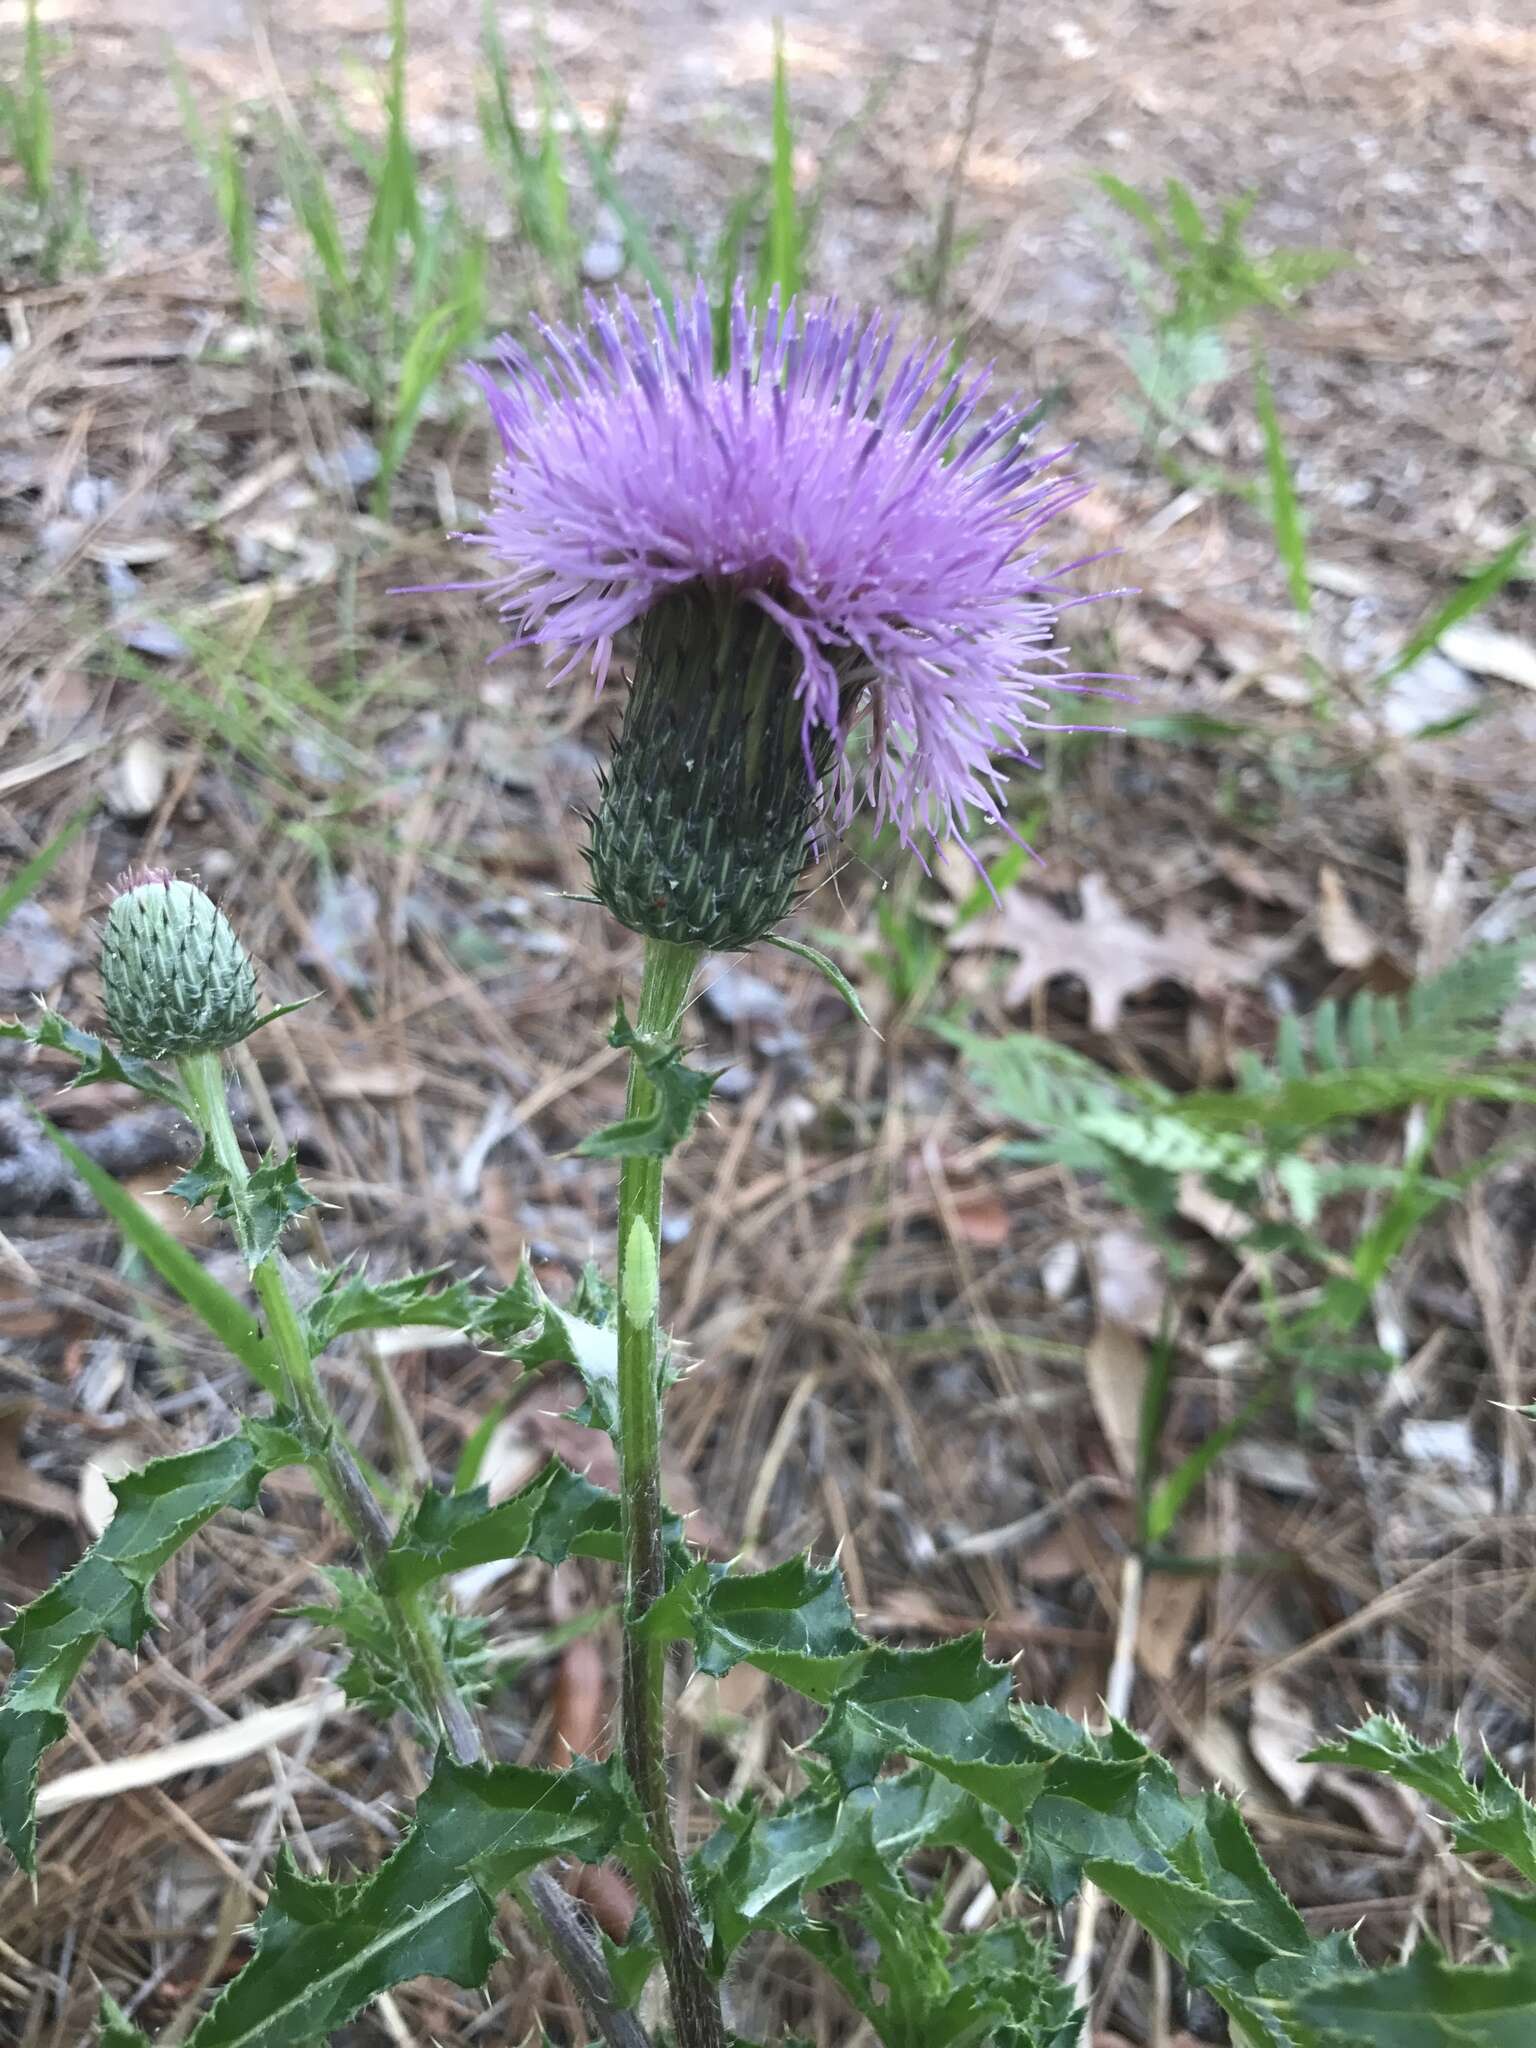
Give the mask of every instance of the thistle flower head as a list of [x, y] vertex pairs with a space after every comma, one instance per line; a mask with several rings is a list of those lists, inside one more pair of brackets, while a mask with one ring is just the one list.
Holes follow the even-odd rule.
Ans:
[[[601, 685], [618, 635], [669, 595], [695, 584], [727, 592], [777, 625], [795, 655], [790, 674], [808, 772], [829, 777], [838, 823], [863, 799], [908, 842], [946, 837], [971, 810], [996, 821], [1007, 795], [1000, 758], [1021, 758], [1050, 691], [1080, 687], [1055, 639], [1059, 612], [1073, 599], [1040, 554], [1040, 532], [1081, 490], [1031, 449], [1022, 409], [982, 410], [988, 375], [952, 371], [940, 346], [898, 359], [881, 321], [791, 305], [756, 318], [738, 296], [729, 325], [729, 365], [716, 373], [712, 311], [702, 288], [670, 318], [653, 304], [648, 322], [622, 297], [611, 310], [590, 302], [587, 334], [542, 328], [539, 358], [510, 341], [502, 345], [506, 380], [479, 373], [504, 449], [485, 532], [470, 537], [497, 565], [487, 586], [517, 634], [511, 646], [540, 645], [561, 677], [588, 659]], [[867, 722], [867, 747], [852, 737]]]
[[257, 984], [254, 966], [225, 915], [197, 885], [156, 867], [130, 870], [120, 878], [105, 923], [101, 955], [103, 997], [110, 1032], [125, 1051], [141, 1057], [160, 1058], [225, 1048], [245, 1038], [257, 1023]]

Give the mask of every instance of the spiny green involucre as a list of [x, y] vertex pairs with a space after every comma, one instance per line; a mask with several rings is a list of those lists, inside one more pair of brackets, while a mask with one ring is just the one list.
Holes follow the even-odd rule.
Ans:
[[125, 1051], [141, 1057], [162, 1058], [227, 1048], [245, 1038], [259, 1021], [256, 969], [225, 915], [198, 886], [158, 868], [125, 874], [106, 919], [101, 956], [103, 996], [110, 1031]]

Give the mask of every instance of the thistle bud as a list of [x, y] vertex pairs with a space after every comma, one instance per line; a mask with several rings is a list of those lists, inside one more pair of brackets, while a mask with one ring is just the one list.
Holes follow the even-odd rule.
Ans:
[[246, 1037], [258, 1021], [255, 967], [223, 913], [199, 887], [162, 869], [144, 869], [123, 876], [105, 922], [101, 958], [103, 997], [110, 1031], [125, 1051], [141, 1057], [159, 1058], [227, 1048]]
[[719, 588], [697, 582], [657, 603], [645, 616], [623, 727], [601, 786], [588, 855], [594, 893], [619, 922], [646, 937], [715, 950], [741, 950], [766, 935], [791, 907], [805, 862], [827, 748], [808, 758], [801, 705], [794, 691], [802, 659], [778, 626], [760, 609]]

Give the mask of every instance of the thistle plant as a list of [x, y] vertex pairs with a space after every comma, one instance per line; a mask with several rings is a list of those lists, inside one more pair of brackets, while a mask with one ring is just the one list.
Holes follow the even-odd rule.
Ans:
[[[484, 380], [504, 453], [482, 547], [515, 644], [542, 646], [560, 677], [587, 663], [603, 685], [622, 634], [635, 633], [623, 722], [590, 822], [593, 899], [645, 942], [635, 1019], [620, 1002], [611, 1040], [631, 1056], [626, 1113], [580, 1148], [617, 1166], [616, 1288], [591, 1269], [566, 1303], [552, 1301], [526, 1266], [499, 1292], [437, 1270], [375, 1281], [354, 1267], [298, 1276], [283, 1243], [311, 1201], [292, 1151], [249, 1161], [227, 1096], [226, 1053], [263, 1026], [253, 965], [227, 918], [197, 887], [162, 871], [133, 876], [108, 911], [102, 957], [107, 1042], [50, 1013], [0, 1029], [177, 1107], [201, 1141], [175, 1191], [228, 1221], [246, 1260], [255, 1307], [229, 1293], [65, 1135], [45, 1125], [126, 1235], [248, 1370], [266, 1400], [234, 1434], [116, 1481], [117, 1513], [87, 1556], [4, 1632], [16, 1665], [0, 1707], [0, 1833], [26, 1868], [36, 1866], [35, 1785], [73, 1682], [101, 1640], [131, 1650], [149, 1626], [154, 1573], [217, 1512], [254, 1509], [267, 1473], [302, 1464], [355, 1549], [316, 1615], [347, 1647], [344, 1691], [358, 1710], [407, 1715], [436, 1760], [403, 1840], [370, 1876], [333, 1885], [278, 1860], [250, 1959], [203, 2012], [172, 2023], [187, 2048], [307, 2048], [394, 1985], [420, 1974], [481, 1986], [495, 1963], [497, 1902], [511, 1892], [569, 1975], [593, 2038], [620, 2048], [741, 2048], [735, 1983], [747, 1943], [765, 1935], [795, 1943], [831, 1977], [867, 2034], [892, 2048], [1080, 2048], [1089, 2013], [1063, 1962], [1062, 1923], [1088, 1888], [1130, 1914], [1223, 2009], [1243, 2048], [1340, 2048], [1359, 2041], [1508, 2048], [1536, 2012], [1536, 1911], [1527, 1895], [1495, 1893], [1491, 1937], [1508, 1962], [1452, 1966], [1426, 1943], [1402, 1966], [1367, 1973], [1346, 1933], [1315, 1937], [1274, 1883], [1231, 1801], [1185, 1794], [1172, 1768], [1121, 1724], [1099, 1735], [1045, 1707], [1023, 1705], [977, 1634], [930, 1648], [875, 1644], [858, 1631], [838, 1566], [798, 1555], [756, 1572], [701, 1557], [663, 1496], [660, 1452], [670, 1361], [659, 1272], [664, 1166], [706, 1107], [714, 1077], [687, 1064], [679, 1024], [703, 953], [776, 941], [837, 972], [778, 931], [810, 860], [864, 803], [910, 846], [1006, 818], [1007, 773], [1056, 691], [1082, 688], [1057, 637], [1071, 597], [1040, 536], [1077, 487], [1032, 448], [1018, 410], [980, 414], [984, 380], [942, 373], [937, 351], [899, 360], [880, 326], [790, 307], [734, 316], [729, 364], [715, 372], [709, 306], [701, 295], [677, 321], [594, 309], [588, 335], [543, 331], [538, 359], [509, 347], [503, 380]], [[555, 1457], [514, 1495], [385, 1484], [350, 1444], [324, 1385], [324, 1354], [346, 1332], [434, 1324], [499, 1357], [509, 1375], [569, 1364], [586, 1389], [579, 1417], [615, 1443], [620, 1489], [611, 1494]], [[490, 1758], [477, 1718], [484, 1645], [442, 1587], [468, 1566], [521, 1558], [608, 1560], [623, 1573], [616, 1754], [543, 1771]], [[799, 1694], [815, 1720], [782, 1803], [719, 1804], [702, 1843], [678, 1840], [670, 1776], [666, 1681], [679, 1647], [708, 1675], [746, 1663]], [[1536, 1885], [1536, 1811], [1497, 1773], [1474, 1785], [1452, 1744], [1432, 1751], [1376, 1719], [1329, 1757], [1399, 1777], [1452, 1812], [1458, 1850], [1502, 1856]], [[622, 1944], [593, 1930], [561, 1881], [567, 1864], [620, 1859], [644, 1905]], [[958, 1855], [986, 1875], [996, 1912], [955, 1929], [938, 1874]], [[102, 2036], [114, 2048], [146, 2040], [108, 1999]]]

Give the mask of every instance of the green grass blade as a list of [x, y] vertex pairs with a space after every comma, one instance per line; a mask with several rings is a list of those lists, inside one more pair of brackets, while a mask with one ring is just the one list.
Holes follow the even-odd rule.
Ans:
[[624, 192], [611, 164], [611, 155], [589, 131], [565, 88], [552, 78], [551, 84], [571, 121], [595, 190], [619, 221], [628, 254], [669, 317], [674, 307], [675, 293], [641, 219]]
[[1532, 536], [1528, 527], [1517, 534], [1489, 563], [1473, 574], [1412, 637], [1375, 679], [1372, 687], [1380, 689], [1436, 645], [1446, 631], [1488, 603], [1503, 587], [1520, 573]]
[[94, 812], [95, 805], [93, 801], [77, 811], [60, 832], [14, 875], [0, 890], [0, 929], [4, 926], [17, 909], [35, 892], [62, 856], [80, 835]]
[[759, 304], [766, 304], [774, 290], [784, 304], [799, 291], [802, 282], [803, 231], [794, 175], [794, 137], [782, 24], [777, 22], [775, 30], [769, 223], [759, 266], [756, 297]]
[[382, 313], [389, 312], [398, 276], [401, 240], [405, 237], [419, 243], [423, 226], [415, 159], [408, 133], [406, 72], [407, 28], [405, 0], [391, 0], [391, 45], [385, 97], [386, 143], [379, 166], [373, 206], [364, 239], [358, 275], [369, 306]]
[[13, 120], [14, 139], [31, 197], [39, 206], [47, 204], [53, 193], [53, 114], [43, 64], [43, 37], [36, 0], [28, 0], [26, 15], [22, 86]]
[[484, 244], [477, 241], [465, 247], [454, 297], [421, 320], [406, 348], [398, 375], [389, 428], [381, 450], [380, 468], [371, 497], [371, 509], [377, 517], [386, 513], [393, 480], [407, 453], [426, 398], [451, 360], [473, 342], [484, 318], [486, 261]]
[[533, 164], [534, 154], [529, 148], [516, 115], [510, 87], [510, 76], [496, 12], [496, 0], [485, 0], [482, 15], [482, 44], [491, 78], [494, 110], [499, 120], [495, 126], [482, 122], [490, 146], [504, 145], [514, 168], [525, 176]]
[[1156, 1547], [1167, 1539], [1194, 1489], [1224, 1451], [1239, 1438], [1274, 1398], [1278, 1388], [1271, 1387], [1260, 1390], [1206, 1438], [1153, 1490], [1147, 1500], [1143, 1519], [1144, 1539], [1148, 1546]]
[[221, 130], [212, 176], [214, 199], [226, 232], [232, 267], [240, 287], [243, 303], [253, 313], [260, 302], [256, 282], [256, 219], [244, 162], [230, 121], [226, 118]]
[[280, 173], [285, 193], [310, 242], [325, 283], [342, 303], [351, 304], [353, 288], [340, 222], [326, 184], [323, 167], [300, 135], [288, 133], [279, 152]]
[[196, 1258], [120, 1184], [59, 1129], [40, 1116], [40, 1127], [78, 1174], [126, 1239], [267, 1392], [277, 1398], [282, 1391], [279, 1371], [254, 1313], [212, 1278]]
[[1304, 621], [1311, 615], [1311, 589], [1307, 563], [1304, 525], [1274, 403], [1267, 367], [1261, 355], [1255, 363], [1255, 387], [1256, 405], [1264, 439], [1269, 486], [1271, 520], [1294, 608]]

